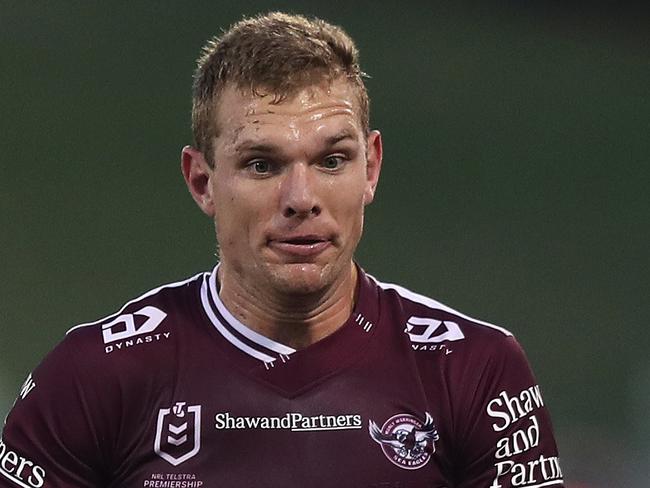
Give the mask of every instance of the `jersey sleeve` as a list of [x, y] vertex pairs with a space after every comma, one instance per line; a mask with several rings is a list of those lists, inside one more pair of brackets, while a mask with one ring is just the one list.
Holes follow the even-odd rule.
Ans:
[[100, 486], [101, 458], [101, 435], [91, 419], [93, 397], [88, 392], [88, 386], [83, 379], [90, 371], [80, 371], [75, 362], [68, 343], [65, 339], [44, 360], [28, 378], [5, 422], [0, 447], [0, 488], [96, 487]]
[[475, 356], [480, 358], [480, 365], [473, 361], [468, 362], [463, 375], [465, 385], [462, 405], [459, 405], [458, 417], [464, 419], [460, 433], [460, 457], [462, 461], [458, 475], [458, 488], [488, 487], [493, 488], [533, 488], [546, 487], [559, 488], [564, 486], [556, 444], [548, 411], [539, 386], [536, 381], [521, 346], [513, 337], [501, 337]]

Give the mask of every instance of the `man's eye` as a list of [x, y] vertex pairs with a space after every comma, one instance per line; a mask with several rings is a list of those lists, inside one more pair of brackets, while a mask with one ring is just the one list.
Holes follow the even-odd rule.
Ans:
[[322, 168], [323, 167], [330, 170], [338, 169], [342, 166], [343, 162], [343, 158], [339, 156], [328, 156], [330, 157], [325, 158], [322, 164]]
[[266, 174], [270, 172], [271, 170], [271, 165], [268, 161], [264, 160], [256, 160], [258, 161], [253, 161], [249, 166], [255, 174]]

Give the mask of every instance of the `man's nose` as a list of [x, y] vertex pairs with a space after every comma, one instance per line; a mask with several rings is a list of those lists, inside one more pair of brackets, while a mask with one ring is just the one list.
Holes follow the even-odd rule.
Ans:
[[296, 216], [304, 218], [312, 216], [318, 216], [321, 212], [321, 207], [317, 197], [316, 186], [316, 181], [317, 175], [312, 174], [313, 172], [309, 164], [305, 163], [293, 163], [287, 169], [286, 176], [282, 182], [281, 195], [282, 200], [281, 203], [283, 216], [288, 218]]

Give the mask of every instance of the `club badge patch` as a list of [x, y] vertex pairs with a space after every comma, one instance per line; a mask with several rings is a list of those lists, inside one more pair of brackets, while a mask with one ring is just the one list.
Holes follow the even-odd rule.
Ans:
[[200, 448], [201, 416], [201, 405], [187, 406], [185, 402], [178, 402], [171, 408], [163, 408], [159, 410], [154, 445], [154, 450], [156, 454], [173, 465], [176, 466], [191, 458], [199, 452]]
[[369, 431], [371, 438], [379, 444], [386, 457], [394, 464], [404, 469], [414, 470], [422, 467], [428, 462], [435, 451], [435, 443], [439, 438], [430, 414], [426, 413], [424, 424], [415, 416], [408, 414], [397, 414], [386, 421], [380, 429], [374, 421], [369, 420]]

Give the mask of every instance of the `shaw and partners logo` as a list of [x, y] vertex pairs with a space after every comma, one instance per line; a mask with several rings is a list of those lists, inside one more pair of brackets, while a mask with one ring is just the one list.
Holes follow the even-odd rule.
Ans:
[[131, 314], [124, 314], [117, 317], [111, 321], [102, 325], [102, 334], [106, 353], [110, 353], [114, 351], [142, 344], [169, 338], [171, 332], [155, 333], [152, 332], [166, 319], [167, 314], [158, 308], [151, 306], [146, 306], [141, 309]]
[[295, 432], [306, 431], [351, 430], [362, 428], [362, 419], [361, 415], [355, 414], [333, 415], [324, 415], [306, 416], [300, 413], [294, 412], [287, 413], [282, 416], [234, 416], [227, 412], [223, 412], [215, 415], [215, 429], [220, 430], [266, 429], [290, 430]]
[[546, 449], [542, 438], [544, 434], [543, 424], [538, 416], [540, 410], [545, 407], [539, 385], [533, 385], [518, 392], [501, 391], [487, 403], [486, 412], [494, 421], [491, 425], [493, 431], [499, 435], [495, 447], [494, 460], [495, 476], [489, 488], [500, 488], [504, 486], [517, 486], [522, 488], [547, 487], [563, 483], [561, 470], [558, 456], [539, 451]]
[[45, 469], [27, 458], [20, 456], [17, 452], [10, 450], [3, 440], [0, 439], [0, 474], [12, 482], [17, 486], [24, 488], [39, 488], [44, 486], [46, 475]]
[[397, 414], [387, 420], [380, 429], [374, 421], [369, 420], [369, 431], [371, 438], [379, 444], [385, 456], [394, 464], [404, 469], [413, 470], [418, 469], [427, 464], [435, 450], [435, 441], [440, 439], [430, 414], [426, 413], [425, 422], [410, 414]]
[[176, 402], [172, 408], [161, 408], [158, 413], [154, 450], [157, 455], [171, 464], [177, 466], [196, 455], [200, 449], [201, 421], [201, 405], [186, 406], [186, 402]]

